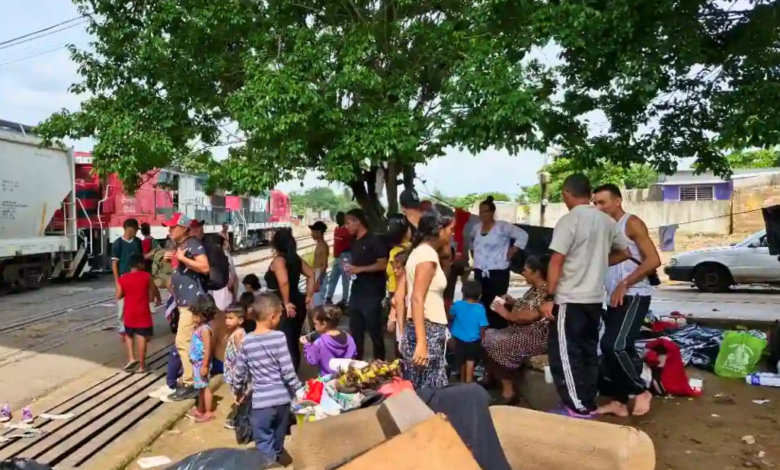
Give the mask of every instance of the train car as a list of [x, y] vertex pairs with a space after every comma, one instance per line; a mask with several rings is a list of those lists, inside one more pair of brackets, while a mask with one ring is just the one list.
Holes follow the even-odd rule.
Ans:
[[[155, 170], [143, 176], [141, 185], [133, 195], [128, 194], [117, 176], [112, 174], [105, 182], [93, 174], [92, 157], [89, 152], [75, 152], [76, 222], [81, 243], [86, 249], [90, 264], [83, 271], [110, 271], [111, 243], [123, 235], [123, 224], [129, 217], [150, 225], [152, 237], [162, 242], [167, 236], [169, 230], [161, 224], [175, 212], [183, 212], [192, 219], [204, 221], [206, 236], [215, 237], [222, 229], [222, 225], [227, 223], [234, 248], [254, 248], [270, 240], [274, 230], [291, 227], [290, 209], [288, 196], [278, 191], [273, 191], [254, 197], [228, 195], [223, 190], [209, 196], [205, 191], [205, 177], [186, 173], [173, 169]], [[55, 215], [50, 225], [51, 231], [61, 230], [66, 218], [60, 209]]]
[[[74, 154], [72, 149], [41, 147], [42, 140], [33, 135], [31, 127], [0, 119], [0, 287], [4, 290], [36, 288], [43, 279], [48, 279], [57, 265], [60, 272], [74, 272], [73, 266], [81, 262], [84, 252], [78, 252], [77, 236], [75, 223], [76, 199]], [[65, 207], [63, 220], [58, 231], [47, 231], [47, 226], [61, 204]]]

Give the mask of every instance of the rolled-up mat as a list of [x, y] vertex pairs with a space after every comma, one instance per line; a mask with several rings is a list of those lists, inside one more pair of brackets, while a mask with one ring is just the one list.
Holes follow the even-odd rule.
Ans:
[[490, 408], [495, 428], [505, 454], [513, 470], [633, 470], [654, 470], [656, 461], [653, 443], [647, 434], [635, 428], [566, 417], [514, 407], [496, 406]]

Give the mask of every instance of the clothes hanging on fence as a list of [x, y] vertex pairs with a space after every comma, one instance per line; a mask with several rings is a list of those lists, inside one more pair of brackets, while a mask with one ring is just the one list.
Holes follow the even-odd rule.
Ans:
[[678, 224], [672, 224], [668, 225], [659, 227], [659, 238], [661, 251], [668, 252], [675, 251], [675, 246], [674, 239]]

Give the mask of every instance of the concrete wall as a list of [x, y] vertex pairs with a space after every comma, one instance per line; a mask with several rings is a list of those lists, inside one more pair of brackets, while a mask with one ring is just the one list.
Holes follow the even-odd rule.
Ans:
[[732, 199], [733, 209], [733, 224], [736, 230], [743, 232], [754, 232], [765, 228], [761, 208], [780, 204], [780, 186], [767, 186], [756, 188], [742, 188], [736, 187], [733, 193]]
[[[624, 202], [624, 207], [627, 211], [636, 215], [644, 220], [649, 229], [654, 230], [661, 226], [673, 224], [680, 224], [678, 231], [685, 233], [708, 234], [731, 234], [731, 201], [696, 201], [694, 202], [642, 202], [638, 203]], [[558, 220], [568, 212], [564, 203], [552, 203], [547, 206], [545, 217], [545, 226], [554, 227]], [[529, 224], [540, 225], [540, 208], [538, 204], [530, 205], [530, 214], [523, 220]], [[777, 195], [780, 199], [780, 191]]]
[[659, 201], [663, 200], [662, 187], [657, 185], [654, 185], [649, 188], [639, 189], [621, 189], [623, 200], [629, 202], [635, 202], [635, 203], [647, 201]]

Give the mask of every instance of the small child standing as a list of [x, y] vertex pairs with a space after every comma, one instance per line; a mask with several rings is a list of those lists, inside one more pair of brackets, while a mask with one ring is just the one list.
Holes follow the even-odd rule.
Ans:
[[238, 304], [244, 307], [246, 312], [245, 319], [243, 323], [243, 329], [248, 333], [255, 331], [255, 317], [253, 311], [253, 306], [255, 299], [255, 294], [248, 292], [243, 292], [238, 300]]
[[199, 391], [198, 406], [191, 411], [190, 415], [198, 424], [214, 420], [213, 405], [213, 396], [209, 384], [210, 367], [212, 356], [213, 333], [210, 324], [217, 314], [218, 310], [212, 296], [199, 297], [196, 304], [191, 309], [193, 323], [196, 325], [193, 334], [189, 353], [189, 357], [193, 370], [194, 388]]
[[[150, 305], [152, 298], [157, 306], [162, 304], [160, 293], [153, 281], [151, 276], [145, 269], [145, 260], [143, 255], [139, 253], [131, 254], [129, 261], [130, 271], [119, 278], [116, 290], [116, 301], [123, 301], [123, 314], [124, 340], [129, 360], [123, 369], [128, 372], [144, 373], [147, 371], [145, 361], [148, 340], [153, 336], [153, 320]], [[137, 349], [137, 360], [135, 355], [134, 342]]]
[[314, 342], [310, 342], [308, 336], [302, 336], [300, 339], [307, 362], [313, 366], [319, 366], [321, 376], [331, 375], [334, 371], [329, 367], [330, 359], [353, 359], [356, 355], [356, 346], [353, 338], [338, 329], [342, 314], [341, 309], [334, 306], [317, 306], [313, 310], [314, 329], [320, 335]]
[[[225, 351], [225, 355], [223, 375], [224, 382], [233, 389], [236, 363], [239, 349], [244, 339], [246, 333], [243, 327], [246, 316], [246, 309], [243, 305], [237, 304], [231, 304], [225, 311], [225, 320], [228, 337]], [[224, 426], [229, 429], [233, 429], [233, 419], [236, 409], [236, 405], [234, 405]]]
[[252, 386], [252, 424], [253, 436], [257, 449], [271, 460], [276, 461], [283, 451], [284, 441], [290, 422], [290, 405], [297, 391], [303, 387], [295, 371], [284, 333], [276, 331], [284, 308], [281, 299], [275, 293], [265, 293], [257, 296], [253, 308], [256, 321], [256, 329], [251, 333], [246, 335], [240, 347], [232, 380], [237, 405], [245, 399], [243, 389], [251, 378]]
[[482, 292], [480, 283], [470, 279], [463, 284], [462, 291], [463, 299], [454, 303], [450, 310], [450, 315], [453, 320], [451, 333], [455, 341], [455, 348], [456, 362], [461, 367], [461, 381], [468, 383], [473, 382], [475, 363], [481, 356], [482, 347], [481, 342], [488, 324], [485, 308], [480, 302]]

